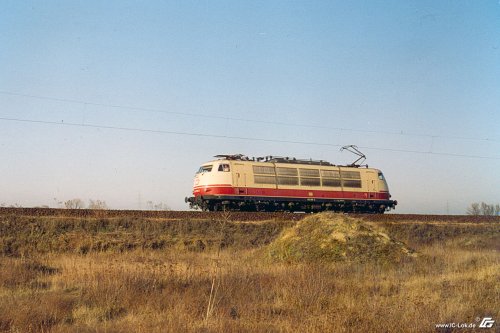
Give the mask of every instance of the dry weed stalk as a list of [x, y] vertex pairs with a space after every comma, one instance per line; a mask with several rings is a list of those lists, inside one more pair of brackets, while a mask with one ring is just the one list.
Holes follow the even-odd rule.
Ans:
[[206, 324], [214, 312], [216, 305], [220, 301], [220, 297], [216, 304], [216, 300], [221, 283], [221, 265], [220, 252], [223, 245], [224, 236], [225, 236], [226, 227], [232, 214], [224, 209], [218, 222], [220, 227], [219, 242], [217, 249], [217, 253], [215, 258], [211, 258], [214, 264], [214, 271], [211, 283], [211, 286], [205, 319]]

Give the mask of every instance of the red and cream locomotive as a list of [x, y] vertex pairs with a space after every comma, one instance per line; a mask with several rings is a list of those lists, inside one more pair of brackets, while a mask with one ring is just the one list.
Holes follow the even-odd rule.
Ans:
[[332, 211], [382, 213], [396, 207], [398, 201], [392, 200], [385, 177], [380, 170], [353, 164], [348, 166], [335, 165], [325, 161], [301, 160], [293, 158], [276, 157], [250, 158], [239, 154], [237, 155], [217, 155], [215, 160], [203, 164], [195, 175], [193, 192], [193, 196], [185, 199], [193, 209], [199, 208], [205, 211], [229, 210], [252, 211], [295, 211], [314, 212], [328, 210]]

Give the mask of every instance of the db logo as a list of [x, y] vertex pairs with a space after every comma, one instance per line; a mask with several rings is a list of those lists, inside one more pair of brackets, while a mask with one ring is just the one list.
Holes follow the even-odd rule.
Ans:
[[492, 317], [484, 317], [480, 324], [479, 323], [479, 328], [491, 328], [493, 325], [495, 321], [495, 320], [492, 319]]

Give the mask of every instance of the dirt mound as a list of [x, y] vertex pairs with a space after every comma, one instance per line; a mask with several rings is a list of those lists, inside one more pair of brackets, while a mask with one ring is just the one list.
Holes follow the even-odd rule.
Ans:
[[416, 256], [414, 251], [406, 247], [403, 243], [390, 238], [387, 234], [368, 225], [359, 219], [339, 214], [327, 213], [310, 216], [298, 222], [295, 226], [285, 230], [268, 248], [268, 255], [274, 260], [291, 262], [308, 261], [359, 261], [398, 262], [406, 258]]

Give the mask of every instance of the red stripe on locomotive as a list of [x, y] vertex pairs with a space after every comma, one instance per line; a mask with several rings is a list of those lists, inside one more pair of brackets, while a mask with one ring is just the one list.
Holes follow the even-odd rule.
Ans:
[[196, 187], [194, 192], [196, 196], [214, 195], [219, 196], [239, 196], [243, 197], [248, 196], [253, 196], [289, 198], [307, 198], [330, 199], [363, 199], [384, 200], [389, 199], [389, 192], [367, 192], [341, 191], [308, 190], [292, 189], [280, 189], [258, 188], [245, 187], [215, 186], [211, 185], [209, 186], [200, 186]]

